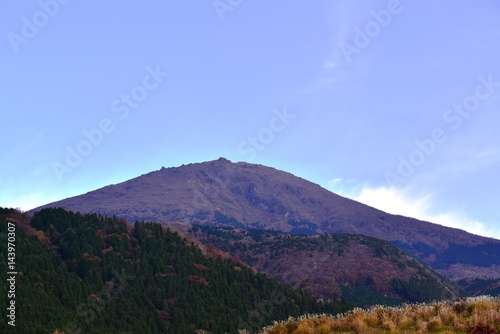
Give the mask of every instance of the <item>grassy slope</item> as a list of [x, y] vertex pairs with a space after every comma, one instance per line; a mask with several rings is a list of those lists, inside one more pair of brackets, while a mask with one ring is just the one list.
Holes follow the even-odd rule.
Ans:
[[500, 297], [480, 296], [482, 297], [473, 297], [452, 303], [441, 302], [425, 304], [406, 304], [401, 307], [388, 307], [376, 306], [367, 310], [357, 309], [336, 317], [325, 315], [306, 315], [296, 319], [291, 318], [287, 321], [276, 323], [272, 326], [263, 329], [259, 334], [340, 333], [364, 333], [368, 334], [383, 333], [498, 333], [500, 326]]

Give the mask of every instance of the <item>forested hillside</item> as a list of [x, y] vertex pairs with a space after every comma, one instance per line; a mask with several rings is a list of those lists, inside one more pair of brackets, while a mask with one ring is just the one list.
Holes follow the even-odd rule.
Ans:
[[[233, 261], [206, 257], [196, 246], [172, 231], [154, 223], [137, 222], [132, 229], [121, 219], [93, 214], [84, 215], [59, 209], [44, 209], [37, 213], [28, 226], [29, 218], [11, 209], [0, 209], [0, 238], [2, 246], [7, 244], [7, 221], [15, 222], [16, 228], [16, 327], [9, 326], [4, 317], [0, 321], [0, 333], [52, 333], [57, 329], [70, 333], [116, 333], [123, 332], [146, 333], [193, 333], [200, 329], [216, 333], [233, 333], [242, 328], [252, 330], [277, 320], [312, 312], [336, 313], [350, 309], [346, 303], [325, 304], [314, 300], [311, 296], [284, 286]], [[0, 270], [7, 272], [6, 246], [0, 248]], [[7, 287], [2, 284], [0, 294], [1, 305], [7, 305]]]
[[368, 236], [348, 234], [316, 235], [295, 235], [278, 231], [270, 231], [254, 229], [237, 229], [232, 227], [195, 225], [191, 230], [191, 235], [208, 244], [212, 244], [251, 265], [268, 276], [295, 287], [299, 287], [321, 298], [333, 300], [340, 297], [360, 306], [379, 304], [392, 305], [404, 302], [426, 302], [434, 300], [453, 299], [463, 293], [458, 287], [448, 280], [388, 242]]

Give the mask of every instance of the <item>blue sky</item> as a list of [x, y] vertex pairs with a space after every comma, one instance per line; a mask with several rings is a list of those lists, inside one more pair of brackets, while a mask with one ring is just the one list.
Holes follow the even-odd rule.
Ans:
[[160, 168], [226, 157], [232, 161], [246, 161], [276, 167], [312, 181], [335, 192], [387, 211], [464, 229], [474, 233], [500, 238], [498, 201], [500, 194], [500, 134], [497, 127], [500, 122], [500, 2], [491, 0], [477, 2], [427, 1], [257, 1], [239, 0], [147, 2], [42, 0], [5, 3], [0, 15], [0, 74], [2, 129], [0, 133], [1, 177], [0, 205], [27, 209], [135, 177]]

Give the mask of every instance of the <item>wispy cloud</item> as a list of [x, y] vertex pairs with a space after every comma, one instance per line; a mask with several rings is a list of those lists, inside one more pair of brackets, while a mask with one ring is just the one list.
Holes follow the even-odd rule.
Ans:
[[[376, 3], [368, 3], [343, 0], [338, 1], [324, 3], [326, 19], [327, 29], [329, 29], [329, 36], [326, 43], [328, 43], [326, 55], [323, 61], [320, 65], [320, 72], [311, 86], [310, 91], [313, 92], [322, 91], [342, 81], [346, 78], [348, 71], [352, 71], [351, 60], [351, 56], [346, 57], [346, 43], [357, 44], [353, 41], [360, 24], [363, 28], [369, 21], [381, 29], [386, 25], [381, 26], [377, 19], [373, 18], [373, 11], [387, 6], [387, 3], [383, 1]], [[351, 49], [356, 49], [355, 54], [360, 53], [360, 48], [363, 49], [368, 45], [358, 46], [351, 46]], [[355, 65], [359, 69], [365, 67], [364, 62], [359, 62]], [[390, 17], [390, 12], [384, 10]], [[371, 40], [373, 36], [368, 38]]]
[[359, 180], [353, 179], [345, 179], [341, 177], [337, 177], [326, 182], [326, 189], [327, 189], [339, 195], [351, 198], [359, 193], [361, 189]]
[[465, 176], [477, 178], [483, 169], [491, 169], [500, 167], [500, 149], [492, 147], [479, 150], [473, 147], [465, 148], [461, 146], [449, 149], [445, 154], [446, 160], [441, 161], [439, 168], [440, 174], [440, 178], [451, 173], [465, 177]]
[[348, 38], [355, 23], [351, 14], [356, 12], [355, 4], [351, 1], [340, 1], [336, 2], [324, 2], [327, 24], [331, 36], [324, 42], [328, 43], [326, 56], [320, 66], [320, 72], [305, 93], [314, 93], [321, 91], [342, 80], [343, 76], [343, 71], [346, 64], [341, 53], [339, 51], [339, 45]]
[[475, 157], [478, 163], [486, 164], [500, 162], [500, 149], [495, 148], [491, 148], [477, 153]]
[[328, 181], [328, 185], [330, 186], [334, 186], [341, 183], [343, 179], [339, 177], [340, 178], [335, 178], [331, 180]]
[[461, 229], [474, 234], [500, 239], [500, 233], [489, 228], [482, 222], [466, 216], [463, 212], [457, 211], [445, 211], [437, 209], [434, 201], [434, 197], [432, 193], [413, 194], [409, 189], [382, 186], [378, 187], [372, 187], [360, 184], [353, 186], [352, 182], [348, 183], [343, 182], [341, 178], [336, 178], [327, 182], [329, 188], [342, 195], [362, 203], [373, 207], [388, 213], [410, 217], [438, 224], [449, 227]]
[[[474, 234], [491, 237], [493, 232], [487, 229], [484, 223], [470, 218], [466, 216], [461, 212], [447, 212], [439, 211], [433, 203], [433, 194], [428, 194], [412, 195], [408, 190], [391, 187], [378, 187], [373, 188], [364, 186], [358, 196], [353, 199], [365, 204], [372, 206], [386, 212], [411, 217], [445, 226], [462, 229]], [[500, 236], [492, 236], [497, 238]]]

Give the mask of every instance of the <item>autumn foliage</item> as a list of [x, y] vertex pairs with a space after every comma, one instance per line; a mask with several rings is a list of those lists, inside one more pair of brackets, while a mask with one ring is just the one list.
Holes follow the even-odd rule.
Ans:
[[488, 334], [499, 333], [500, 325], [500, 297], [481, 296], [469, 298], [455, 302], [439, 302], [427, 304], [406, 304], [400, 307], [389, 307], [377, 306], [364, 310], [359, 308], [338, 316], [320, 315], [305, 315], [296, 319], [291, 318], [282, 322], [277, 322], [272, 326], [263, 329], [259, 334], [342, 333], [447, 333]]

